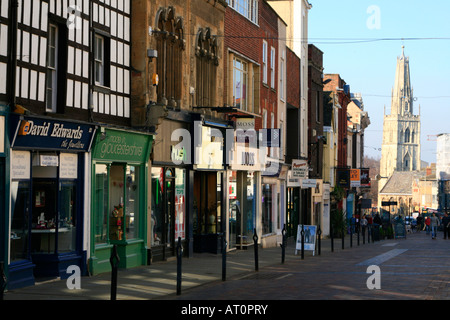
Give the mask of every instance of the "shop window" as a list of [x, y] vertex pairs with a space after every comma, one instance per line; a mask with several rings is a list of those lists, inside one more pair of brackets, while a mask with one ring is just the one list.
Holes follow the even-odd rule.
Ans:
[[151, 169], [152, 173], [152, 184], [151, 188], [152, 192], [151, 202], [152, 200], [151, 211], [151, 242], [152, 246], [154, 246], [162, 244], [163, 234], [164, 213], [163, 190], [164, 190], [163, 185], [164, 181], [163, 176], [163, 169], [161, 168], [154, 167]]
[[138, 238], [139, 234], [138, 230], [139, 226], [139, 210], [140, 206], [139, 187], [139, 167], [135, 166], [126, 166], [126, 193], [127, 201], [125, 206], [126, 210], [126, 218], [125, 222], [126, 232], [126, 238], [131, 239]]
[[113, 165], [110, 167], [109, 198], [109, 204], [111, 215], [109, 223], [110, 227], [110, 232], [109, 234], [110, 240], [124, 240], [124, 197], [124, 165]]
[[29, 225], [30, 203], [30, 181], [12, 181], [11, 186], [11, 210], [12, 214], [11, 221], [10, 250], [10, 256], [11, 262], [13, 262], [29, 258]]
[[273, 232], [273, 220], [274, 222], [273, 215], [274, 215], [273, 204], [274, 203], [273, 198], [276, 193], [274, 192], [276, 186], [271, 184], [263, 184], [262, 187], [262, 225], [263, 231], [262, 229], [263, 234], [268, 234]]
[[255, 193], [256, 177], [253, 172], [239, 171], [231, 171], [228, 176], [229, 180], [229, 233], [230, 231], [229, 238], [230, 248], [234, 248], [236, 244], [240, 246], [253, 243], [252, 237], [254, 232], [255, 223], [256, 201]]
[[76, 198], [77, 194], [76, 183], [77, 182], [68, 180], [66, 182], [65, 180], [60, 182], [60, 205], [58, 225], [58, 252], [64, 252], [75, 251], [76, 247], [76, 210], [77, 203]]
[[95, 164], [95, 185], [94, 216], [94, 230], [95, 244], [107, 243], [108, 237], [108, 227], [109, 197], [108, 170], [108, 166], [103, 164]]

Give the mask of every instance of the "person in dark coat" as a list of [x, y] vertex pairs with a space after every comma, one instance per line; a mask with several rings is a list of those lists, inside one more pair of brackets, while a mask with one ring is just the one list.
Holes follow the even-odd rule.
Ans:
[[444, 213], [444, 215], [442, 219], [443, 230], [444, 234], [444, 240], [445, 238], [446, 240], [448, 235], [450, 240], [450, 234], [449, 236], [450, 230], [450, 218], [447, 213]]

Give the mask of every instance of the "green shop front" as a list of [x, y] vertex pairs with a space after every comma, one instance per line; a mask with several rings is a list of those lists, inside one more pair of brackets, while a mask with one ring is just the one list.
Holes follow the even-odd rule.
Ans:
[[147, 264], [147, 221], [148, 160], [154, 136], [145, 133], [106, 128], [100, 128], [95, 138], [92, 153], [91, 236], [91, 241], [89, 263], [89, 270], [91, 274], [103, 273], [111, 270], [110, 260], [112, 249], [115, 244], [120, 259], [119, 268], [130, 268]]

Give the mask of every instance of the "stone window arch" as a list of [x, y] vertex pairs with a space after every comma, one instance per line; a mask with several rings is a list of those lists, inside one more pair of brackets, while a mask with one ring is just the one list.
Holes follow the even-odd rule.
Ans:
[[197, 33], [196, 38], [195, 56], [196, 58], [196, 77], [195, 100], [194, 104], [197, 106], [216, 106], [216, 85], [217, 67], [219, 64], [218, 50], [219, 45], [217, 36], [211, 34], [211, 30], [208, 28], [200, 28]]
[[406, 143], [410, 143], [410, 131], [408, 127], [405, 131], [404, 138], [404, 142]]
[[156, 14], [155, 23], [155, 27], [154, 33], [156, 38], [158, 55], [156, 66], [156, 71], [159, 78], [159, 82], [157, 89], [158, 103], [174, 108], [179, 107], [181, 103], [182, 89], [181, 83], [182, 81], [182, 53], [185, 49], [184, 30], [183, 18], [176, 16], [175, 8], [170, 6], [166, 8], [160, 8]]

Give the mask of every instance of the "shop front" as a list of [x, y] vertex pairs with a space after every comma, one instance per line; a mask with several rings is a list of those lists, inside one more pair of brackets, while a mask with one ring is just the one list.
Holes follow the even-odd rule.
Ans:
[[202, 120], [203, 121], [194, 121], [193, 132], [194, 139], [193, 190], [192, 218], [193, 220], [193, 246], [194, 252], [202, 252], [219, 253], [221, 249], [221, 244], [222, 238], [226, 229], [226, 177], [224, 151], [227, 125], [222, 123]]
[[86, 271], [86, 243], [83, 242], [86, 206], [85, 194], [87, 177], [88, 155], [96, 128], [92, 125], [62, 121], [47, 118], [11, 116], [10, 184], [9, 281], [9, 288], [16, 288], [34, 284], [35, 277], [67, 277], [67, 267], [71, 265], [79, 266], [83, 275]]
[[257, 221], [257, 215], [259, 192], [260, 192], [258, 187], [260, 179], [261, 162], [259, 158], [259, 150], [257, 147], [257, 138], [253, 118], [240, 118], [236, 120], [236, 129], [234, 135], [235, 141], [228, 171], [227, 170], [228, 182], [228, 245], [229, 249], [245, 249], [249, 246], [253, 245], [253, 236]]
[[[151, 199], [150, 250], [152, 262], [160, 261], [175, 256], [178, 238], [180, 237], [187, 256], [192, 256], [192, 245], [190, 241], [188, 222], [192, 220], [187, 214], [188, 206], [188, 183], [189, 173], [191, 172], [188, 159], [188, 153], [190, 149], [186, 141], [190, 135], [189, 130], [189, 122], [166, 119], [158, 126], [153, 150], [151, 174]], [[183, 137], [182, 141], [178, 141], [180, 137]]]
[[9, 224], [9, 176], [7, 168], [9, 168], [8, 145], [9, 147], [7, 129], [8, 106], [4, 105], [0, 103], [0, 202], [1, 206], [0, 211], [0, 261], [8, 261], [8, 254], [9, 232], [8, 228]]
[[97, 131], [92, 150], [92, 181], [91, 204], [91, 227], [89, 269], [90, 274], [97, 274], [111, 270], [110, 259], [112, 247], [116, 245], [120, 261], [119, 268], [130, 268], [147, 264], [147, 202], [148, 162], [153, 136], [145, 133], [106, 128], [101, 128]]

